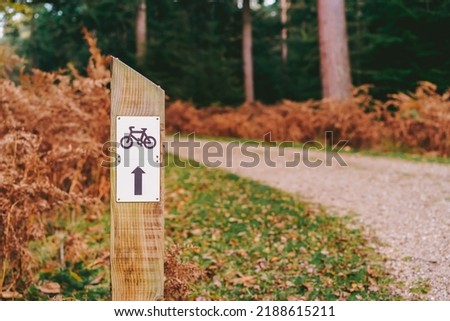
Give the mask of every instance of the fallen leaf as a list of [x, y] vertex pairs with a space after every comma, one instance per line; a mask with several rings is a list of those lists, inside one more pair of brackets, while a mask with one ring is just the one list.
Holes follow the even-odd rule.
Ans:
[[203, 234], [203, 233], [202, 229], [194, 229], [189, 231], [191, 235], [195, 236], [199, 236]]
[[308, 292], [312, 292], [314, 289], [314, 285], [310, 283], [306, 282], [302, 284], [305, 288], [306, 287]]
[[372, 286], [376, 286], [377, 285], [377, 281], [374, 279], [370, 277], [368, 277], [368, 279], [370, 283]]
[[218, 288], [222, 287], [222, 283], [221, 283], [219, 278], [216, 274], [213, 278], [213, 282], [215, 286], [220, 287]]
[[82, 278], [76, 273], [72, 271], [70, 271], [70, 274], [76, 281], [81, 282], [82, 282]]
[[231, 279], [230, 282], [231, 283], [235, 285], [238, 284], [243, 284], [244, 286], [248, 286], [256, 283], [256, 278], [253, 276], [243, 276], [243, 277]]
[[105, 274], [104, 273], [100, 273], [95, 279], [90, 282], [90, 285], [96, 285], [100, 283], [104, 277]]
[[93, 268], [98, 266], [107, 265], [109, 262], [109, 254], [107, 254], [102, 257], [95, 260], [95, 261], [88, 265], [89, 268]]
[[16, 299], [20, 299], [23, 298], [23, 295], [17, 292], [13, 291], [5, 291], [0, 293], [0, 298], [8, 300]]
[[308, 299], [304, 296], [288, 296], [287, 299], [289, 301], [304, 301]]
[[380, 291], [379, 290], [379, 286], [375, 285], [372, 285], [368, 287], [369, 291], [374, 292]]
[[61, 290], [60, 284], [59, 284], [55, 282], [45, 282], [45, 283], [38, 287], [41, 292], [45, 294], [58, 294], [62, 291]]
[[64, 301], [64, 296], [62, 294], [58, 294], [54, 296], [49, 300], [52, 301]]
[[276, 222], [275, 227], [279, 229], [283, 229], [285, 227], [285, 223], [284, 222], [280, 222], [278, 223], [277, 224]]
[[295, 286], [295, 284], [294, 283], [290, 281], [286, 281], [285, 285], [287, 288]]

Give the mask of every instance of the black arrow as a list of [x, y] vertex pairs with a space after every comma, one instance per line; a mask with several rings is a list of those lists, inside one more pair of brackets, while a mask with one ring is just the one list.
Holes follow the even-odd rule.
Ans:
[[142, 175], [146, 173], [139, 167], [136, 167], [132, 172], [135, 176], [134, 185], [134, 195], [142, 195]]

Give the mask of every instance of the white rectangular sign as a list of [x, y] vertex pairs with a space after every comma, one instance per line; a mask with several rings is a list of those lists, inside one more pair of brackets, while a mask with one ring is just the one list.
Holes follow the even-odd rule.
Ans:
[[117, 116], [116, 121], [116, 132], [118, 161], [116, 173], [116, 188], [117, 202], [160, 202], [160, 196], [160, 118], [155, 116]]

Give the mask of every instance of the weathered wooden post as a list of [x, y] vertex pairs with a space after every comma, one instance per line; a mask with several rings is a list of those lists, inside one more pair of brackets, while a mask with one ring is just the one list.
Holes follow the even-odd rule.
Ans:
[[111, 169], [111, 275], [113, 300], [155, 300], [163, 298], [164, 286], [164, 238], [163, 199], [164, 187], [162, 159], [162, 142], [165, 128], [164, 113], [164, 103], [165, 95], [162, 89], [117, 59], [113, 57], [111, 89], [111, 141], [116, 143], [117, 163]]

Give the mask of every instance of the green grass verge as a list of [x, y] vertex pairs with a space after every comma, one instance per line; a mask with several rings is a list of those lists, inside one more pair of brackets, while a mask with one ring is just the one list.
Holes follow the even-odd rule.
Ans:
[[352, 218], [331, 216], [321, 209], [303, 204], [289, 194], [221, 170], [203, 168], [177, 168], [170, 165], [166, 171], [166, 206], [168, 213], [166, 220], [166, 235], [169, 243], [173, 242], [182, 248], [184, 259], [196, 261], [207, 272], [204, 280], [193, 286], [192, 299], [200, 297], [216, 300], [287, 300], [291, 299], [318, 300], [383, 300], [396, 299], [388, 294], [393, 281], [382, 268], [382, 259], [367, 243], [361, 230], [349, 227]]
[[[206, 273], [202, 281], [192, 285], [190, 299], [203, 298], [215, 300], [334, 300], [338, 299], [359, 300], [384, 300], [399, 299], [389, 294], [394, 282], [383, 269], [382, 258], [368, 245], [360, 229], [351, 228], [351, 218], [330, 216], [322, 209], [299, 202], [294, 196], [221, 170], [203, 168], [179, 168], [173, 165], [174, 157], [169, 154], [166, 172], [166, 237], [167, 247], [175, 244], [182, 249], [182, 260], [196, 261]], [[97, 300], [110, 300], [109, 283], [109, 269], [107, 257], [109, 246], [109, 212], [98, 218], [89, 218], [89, 212], [70, 215], [57, 215], [47, 223], [50, 228], [49, 234], [42, 241], [30, 243], [30, 249], [41, 267], [40, 272], [24, 298], [34, 300], [55, 299], [55, 294], [46, 294], [45, 289], [49, 287], [49, 282], [56, 282], [62, 287], [58, 299]], [[63, 260], [61, 243], [67, 245]]]
[[[48, 234], [38, 241], [30, 242], [29, 249], [39, 266], [38, 274], [32, 279], [33, 283], [25, 293], [25, 300], [48, 300], [52, 299], [63, 300], [110, 300], [109, 254], [110, 240], [110, 216], [109, 212], [94, 215], [80, 210], [76, 211], [69, 207], [47, 218], [46, 222]], [[55, 289], [55, 285], [60, 289]]]

